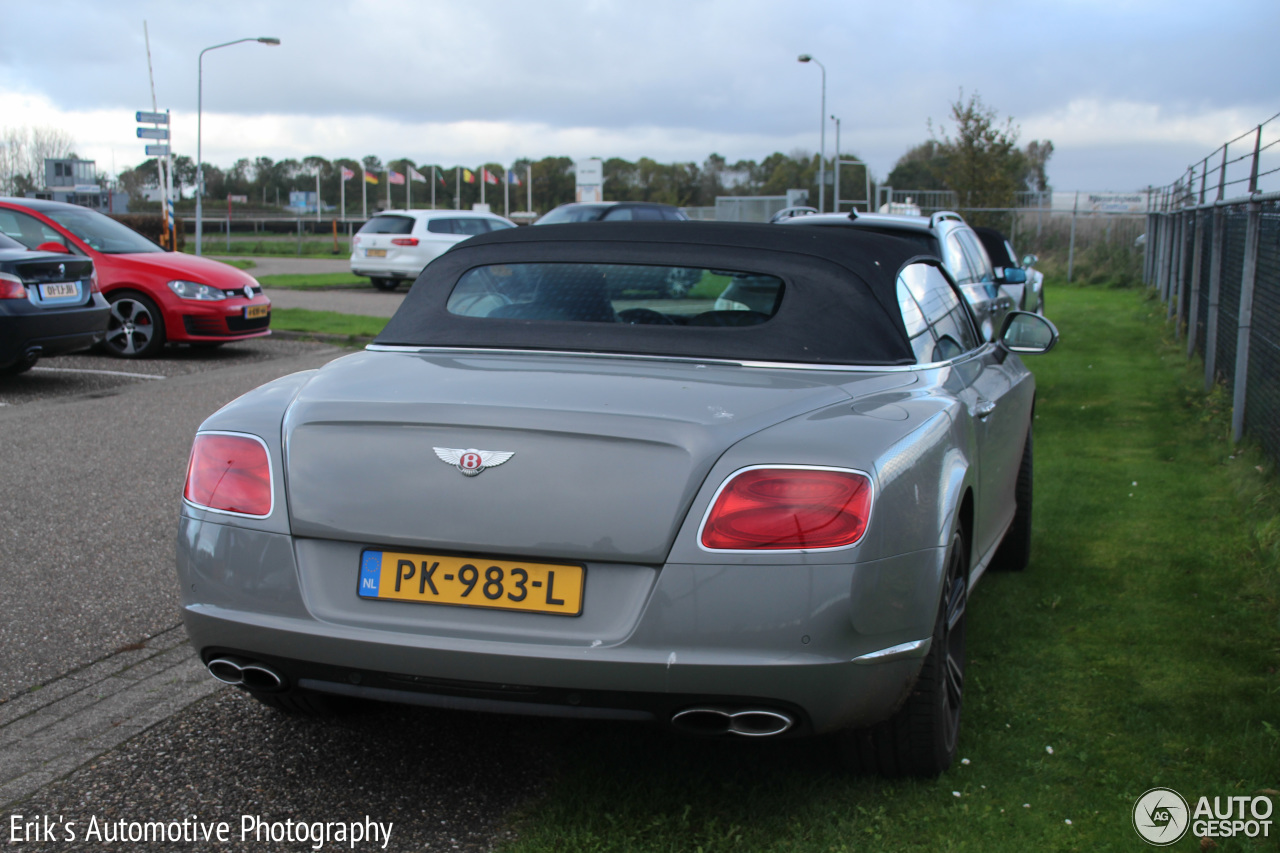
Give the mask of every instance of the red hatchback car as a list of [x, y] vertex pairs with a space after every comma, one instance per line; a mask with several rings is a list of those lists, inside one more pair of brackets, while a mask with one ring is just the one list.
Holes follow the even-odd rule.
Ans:
[[92, 258], [103, 294], [111, 304], [111, 317], [102, 347], [110, 354], [126, 359], [157, 355], [166, 343], [178, 342], [210, 347], [227, 342], [269, 335], [271, 304], [254, 277], [232, 266], [201, 257], [169, 252], [119, 222], [87, 208], [65, 203], [32, 199], [0, 198], [0, 232], [31, 248]]

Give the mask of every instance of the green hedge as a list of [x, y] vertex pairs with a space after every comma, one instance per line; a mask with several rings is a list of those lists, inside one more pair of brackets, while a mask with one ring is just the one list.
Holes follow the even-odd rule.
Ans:
[[[111, 218], [123, 224], [166, 248], [173, 248], [166, 245], [164, 238], [163, 217], [158, 213], [154, 214], [146, 213], [130, 213], [126, 214], [112, 214]], [[182, 218], [178, 217], [175, 224], [178, 251], [182, 250], [185, 244], [184, 224]]]

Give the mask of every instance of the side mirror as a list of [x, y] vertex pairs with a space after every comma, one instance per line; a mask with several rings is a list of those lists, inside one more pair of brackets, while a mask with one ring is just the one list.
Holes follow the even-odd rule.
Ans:
[[1022, 264], [1023, 268], [1028, 268], [1034, 266], [1038, 261], [1038, 257], [1033, 254], [1025, 255], [1022, 260]]
[[1026, 271], [1023, 269], [1011, 267], [997, 269], [997, 281], [1003, 284], [1025, 284], [1027, 279]]
[[65, 254], [71, 254], [70, 249], [62, 243], [57, 241], [47, 241], [40, 244], [36, 247], [36, 251], [51, 252]]
[[1020, 354], [1043, 354], [1051, 350], [1058, 341], [1059, 333], [1055, 326], [1046, 318], [1041, 315], [1022, 311], [1015, 311], [1007, 314], [1004, 319], [999, 339], [1000, 344], [1009, 351]]

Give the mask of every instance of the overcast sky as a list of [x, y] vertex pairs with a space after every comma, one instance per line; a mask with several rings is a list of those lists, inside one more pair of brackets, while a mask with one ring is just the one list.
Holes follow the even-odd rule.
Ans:
[[[142, 22], [148, 24], [158, 107], [172, 110], [175, 152], [196, 154], [197, 55], [205, 47], [247, 36], [278, 36], [283, 45], [239, 44], [210, 52], [204, 57], [203, 146], [204, 161], [227, 167], [240, 157], [376, 156], [454, 165], [559, 155], [702, 162], [713, 151], [733, 161], [819, 148], [822, 73], [795, 58], [807, 52], [826, 65], [826, 112], [842, 119], [841, 147], [866, 159], [876, 177], [884, 177], [905, 150], [929, 137], [929, 119], [943, 128], [962, 87], [1015, 121], [1022, 142], [1048, 138], [1056, 146], [1048, 174], [1056, 190], [1129, 190], [1168, 183], [1220, 145], [1280, 111], [1279, 0], [1206, 3], [1105, 0], [946, 2], [831, 0], [606, 0], [343, 2], [338, 0], [42, 2], [0, 0], [0, 127], [52, 125], [70, 132], [78, 155], [95, 159], [101, 171], [121, 170], [145, 159], [133, 112], [152, 109]], [[835, 149], [834, 124], [827, 122], [827, 155]]]

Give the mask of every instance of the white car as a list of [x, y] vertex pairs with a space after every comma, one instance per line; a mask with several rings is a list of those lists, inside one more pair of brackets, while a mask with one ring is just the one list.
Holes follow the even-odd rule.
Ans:
[[380, 213], [371, 218], [352, 239], [351, 269], [354, 275], [369, 277], [375, 288], [388, 291], [395, 290], [402, 281], [416, 279], [426, 265], [453, 245], [473, 236], [515, 227], [515, 223], [503, 217], [486, 213], [456, 210], [393, 210]]

